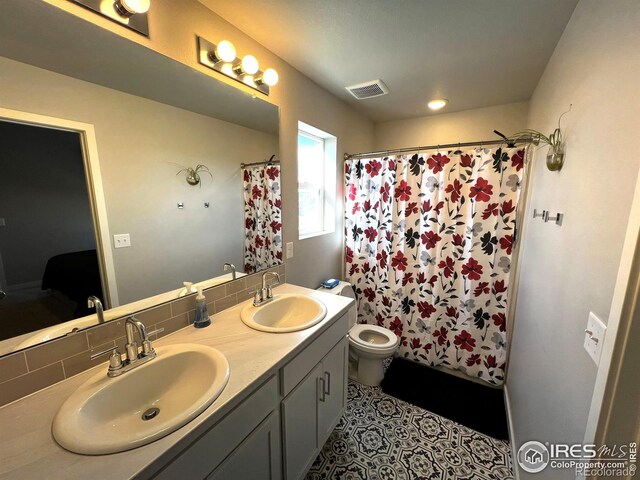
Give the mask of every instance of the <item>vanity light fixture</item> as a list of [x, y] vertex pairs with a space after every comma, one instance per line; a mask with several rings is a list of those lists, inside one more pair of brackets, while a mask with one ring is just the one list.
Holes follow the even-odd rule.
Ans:
[[236, 50], [234, 46], [231, 42], [226, 40], [222, 40], [216, 47], [213, 51], [209, 53], [209, 58], [215, 63], [224, 62], [229, 63], [233, 62], [236, 58]]
[[279, 78], [278, 74], [276, 70], [272, 68], [268, 68], [263, 72], [262, 76], [255, 78], [255, 82], [260, 85], [261, 84], [265, 84], [269, 86], [275, 86], [278, 82]]
[[249, 54], [245, 55], [238, 59], [235, 47], [229, 40], [222, 40], [216, 45], [201, 37], [198, 37], [198, 55], [200, 64], [236, 80], [269, 96], [271, 87], [277, 84], [279, 79], [278, 74], [273, 68], [268, 68], [263, 71], [260, 71], [259, 63], [255, 56]]
[[258, 72], [259, 68], [259, 64], [257, 60], [253, 55], [247, 55], [242, 58], [241, 64], [236, 69], [237, 73], [242, 73], [250, 75], [253, 75]]
[[432, 110], [439, 110], [443, 108], [448, 104], [448, 100], [444, 99], [435, 99], [429, 102], [428, 103], [428, 107]]
[[151, 5], [151, 0], [69, 0], [105, 17], [117, 23], [148, 37], [149, 36], [148, 15]]
[[115, 10], [122, 16], [127, 18], [132, 16], [136, 14], [142, 14], [148, 12], [150, 5], [150, 0], [116, 0], [113, 5]]

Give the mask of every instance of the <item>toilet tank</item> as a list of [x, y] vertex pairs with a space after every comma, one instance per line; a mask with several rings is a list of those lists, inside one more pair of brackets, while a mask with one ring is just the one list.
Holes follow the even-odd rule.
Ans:
[[[341, 281], [337, 286], [331, 289], [327, 289], [323, 287], [318, 288], [317, 290], [349, 298], [356, 299], [355, 294], [352, 287], [350, 283]], [[348, 310], [349, 320], [349, 326], [350, 328], [357, 323], [357, 304], [355, 304]]]

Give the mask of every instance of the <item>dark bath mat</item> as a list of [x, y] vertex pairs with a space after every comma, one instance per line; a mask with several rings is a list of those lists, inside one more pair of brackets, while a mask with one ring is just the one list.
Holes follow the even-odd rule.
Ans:
[[445, 373], [411, 361], [399, 358], [394, 358], [386, 373], [381, 385], [383, 392], [397, 398], [449, 419], [497, 439], [508, 440], [508, 430], [506, 412], [504, 403], [503, 390], [489, 387]]

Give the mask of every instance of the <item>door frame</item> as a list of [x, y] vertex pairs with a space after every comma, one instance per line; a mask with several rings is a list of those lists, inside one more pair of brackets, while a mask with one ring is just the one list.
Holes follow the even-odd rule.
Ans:
[[[6, 293], [7, 286], [6, 282], [6, 278], [4, 269], [1, 249], [0, 252], [0, 291], [4, 291]], [[1, 302], [2, 298], [0, 298]]]
[[98, 257], [100, 274], [104, 297], [103, 301], [108, 309], [119, 305], [118, 294], [113, 255], [111, 244], [111, 236], [107, 220], [107, 212], [94, 125], [61, 118], [47, 116], [15, 110], [0, 108], [0, 120], [8, 122], [67, 131], [79, 134], [82, 151], [85, 175], [92, 217]]
[[631, 208], [613, 296], [607, 323], [607, 328], [600, 358], [584, 439], [584, 443], [595, 443], [602, 440], [606, 436], [609, 420], [614, 414], [614, 399], [617, 394], [623, 394], [625, 385], [619, 382], [621, 369], [629, 349], [633, 348], [633, 342], [627, 342], [627, 335], [633, 323], [640, 321], [636, 307], [638, 286], [640, 282], [640, 269], [637, 264], [640, 257], [640, 172], [639, 172]]

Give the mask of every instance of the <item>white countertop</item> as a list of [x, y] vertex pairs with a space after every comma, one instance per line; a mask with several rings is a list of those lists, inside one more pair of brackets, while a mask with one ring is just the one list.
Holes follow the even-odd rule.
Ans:
[[230, 379], [222, 393], [211, 406], [195, 419], [171, 434], [155, 442], [129, 451], [104, 456], [83, 456], [66, 451], [56, 443], [51, 434], [51, 424], [59, 407], [77, 387], [97, 372], [104, 370], [106, 376], [106, 363], [0, 408], [0, 479], [30, 480], [90, 478], [115, 480], [128, 479], [145, 472], [143, 478], [174, 457], [237, 405], [256, 387], [289, 361], [346, 311], [354, 300], [292, 285], [284, 284], [274, 289], [274, 294], [291, 293], [307, 294], [320, 300], [327, 306], [327, 316], [322, 322], [306, 330], [296, 332], [273, 334], [250, 329], [240, 319], [240, 311], [248, 301], [212, 316], [212, 326], [202, 329], [188, 327], [156, 341], [153, 345], [160, 346], [181, 343], [196, 343], [215, 347], [226, 356], [230, 366]]

